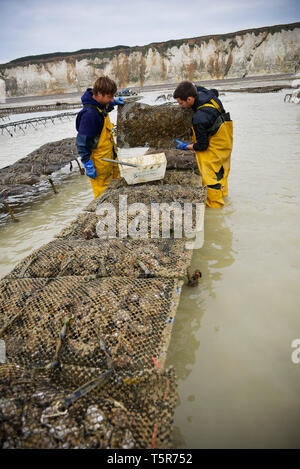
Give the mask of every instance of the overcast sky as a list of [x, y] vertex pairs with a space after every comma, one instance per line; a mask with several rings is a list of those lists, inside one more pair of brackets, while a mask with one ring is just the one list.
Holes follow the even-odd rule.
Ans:
[[16, 58], [32, 55], [56, 52], [69, 52], [87, 48], [100, 48], [121, 45], [132, 46], [205, 35], [227, 33], [245, 29], [300, 21], [300, 0], [294, 0], [160, 0], [92, 0], [88, 2], [84, 0], [0, 0], [0, 15], [1, 19], [0, 38], [0, 63], [5, 63]]

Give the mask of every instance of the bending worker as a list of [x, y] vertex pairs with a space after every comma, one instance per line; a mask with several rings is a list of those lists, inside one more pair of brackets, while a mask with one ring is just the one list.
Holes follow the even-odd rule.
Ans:
[[193, 144], [187, 144], [176, 139], [176, 148], [184, 150], [195, 150], [197, 163], [202, 177], [202, 184], [208, 186], [206, 205], [210, 207], [220, 207], [224, 205], [223, 197], [228, 195], [228, 177], [230, 169], [230, 160], [233, 142], [233, 125], [230, 119], [230, 114], [226, 113], [221, 102], [218, 98], [218, 91], [213, 89], [209, 90], [203, 87], [197, 86], [188, 81], [183, 81], [177, 87], [173, 95], [180, 106], [186, 109], [191, 109], [194, 111], [192, 122]]
[[99, 77], [94, 84], [93, 89], [88, 88], [81, 98], [83, 108], [78, 114], [76, 120], [76, 129], [78, 133], [76, 140], [77, 150], [84, 165], [86, 174], [90, 179], [95, 198], [102, 194], [108, 185], [111, 179], [120, 177], [117, 164], [102, 161], [103, 157], [111, 159], [117, 159], [117, 154], [112, 132], [113, 125], [110, 121], [109, 112], [114, 109], [114, 105], [124, 104], [123, 99], [113, 97], [117, 91], [116, 83], [108, 77]]

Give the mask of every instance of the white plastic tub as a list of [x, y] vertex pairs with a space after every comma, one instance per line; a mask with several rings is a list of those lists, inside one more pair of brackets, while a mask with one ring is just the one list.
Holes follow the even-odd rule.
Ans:
[[152, 181], [164, 179], [167, 163], [165, 153], [158, 153], [156, 154], [152, 154], [137, 156], [128, 157], [120, 156], [118, 160], [130, 163], [136, 164], [140, 167], [132, 167], [119, 165], [120, 173], [121, 177], [123, 177], [129, 185]]

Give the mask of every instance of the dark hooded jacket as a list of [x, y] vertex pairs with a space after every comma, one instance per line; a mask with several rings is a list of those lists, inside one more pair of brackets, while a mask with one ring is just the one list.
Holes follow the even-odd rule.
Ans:
[[[87, 163], [90, 158], [93, 149], [97, 147], [104, 123], [104, 120], [107, 115], [114, 107], [111, 103], [107, 106], [99, 104], [92, 96], [92, 89], [88, 88], [81, 98], [82, 103], [84, 107], [78, 114], [76, 118], [76, 129], [78, 133], [76, 139], [77, 151], [81, 158], [83, 164]], [[104, 111], [100, 113], [97, 108], [99, 108]]]
[[212, 98], [219, 105], [222, 112], [226, 112], [225, 111], [221, 102], [218, 98], [219, 92], [215, 89], [209, 90], [203, 87], [196, 86], [198, 94], [195, 100], [194, 104], [192, 108], [194, 112], [192, 120], [192, 124], [194, 129], [197, 141], [193, 146], [195, 151], [204, 151], [208, 148], [209, 142], [209, 130], [213, 125], [220, 114], [218, 110], [215, 108], [208, 106], [203, 107], [197, 110], [198, 106], [208, 103]]

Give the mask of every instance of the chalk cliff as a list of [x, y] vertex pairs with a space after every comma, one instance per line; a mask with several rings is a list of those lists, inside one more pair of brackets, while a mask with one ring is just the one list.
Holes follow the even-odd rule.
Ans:
[[236, 32], [222, 35], [205, 36], [164, 42], [135, 47], [119, 46], [112, 48], [83, 50], [71, 53], [59, 53], [21, 58], [0, 66], [0, 97], [35, 95], [81, 91], [92, 84], [99, 75], [108, 75], [117, 81], [118, 87], [152, 85], [163, 83], [174, 83], [186, 79], [197, 81], [211, 79], [234, 78], [249, 76], [299, 72], [300, 66], [300, 23], [293, 23]]

